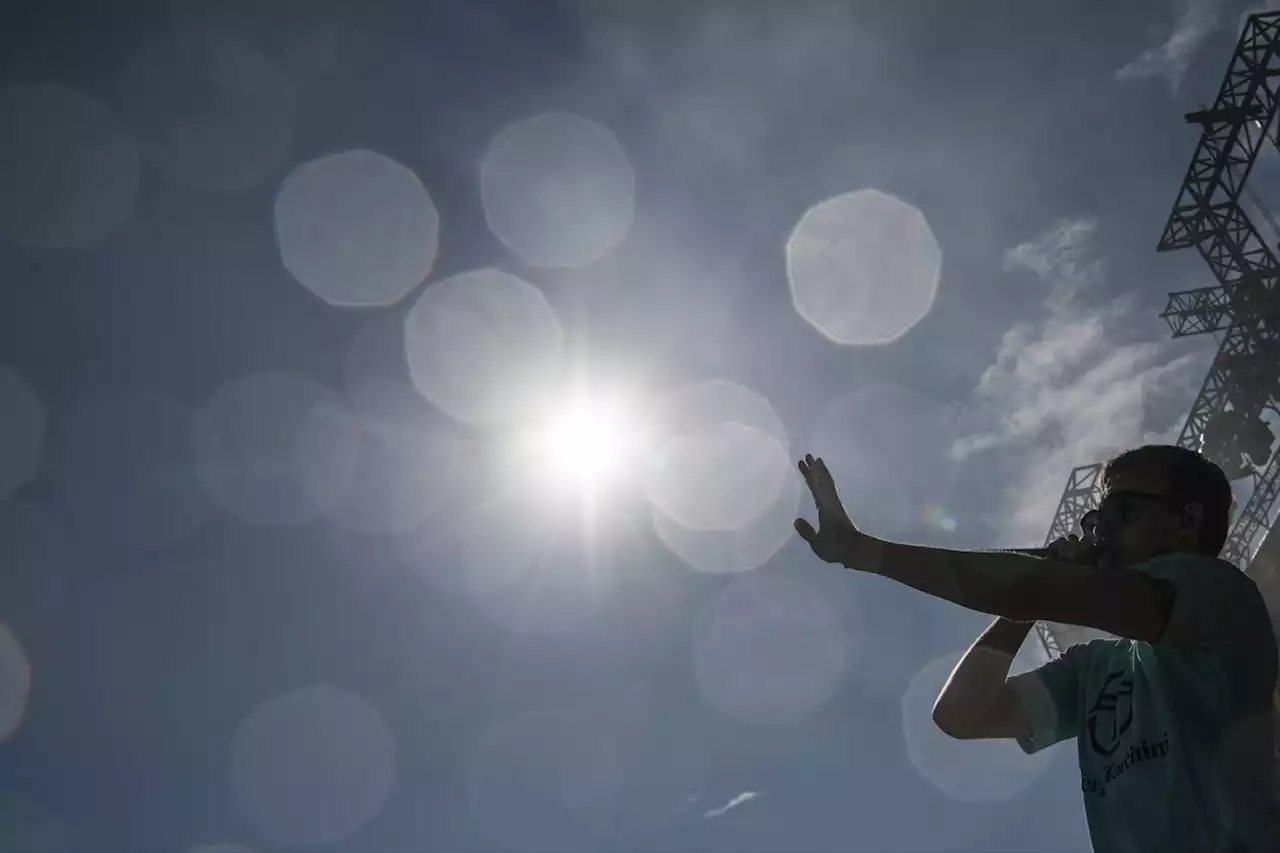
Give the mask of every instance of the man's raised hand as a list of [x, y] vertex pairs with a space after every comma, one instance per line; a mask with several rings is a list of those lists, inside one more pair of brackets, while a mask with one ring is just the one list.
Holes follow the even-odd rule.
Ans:
[[849, 560], [859, 533], [847, 514], [839, 498], [834, 480], [822, 459], [807, 455], [798, 464], [799, 470], [814, 499], [817, 508], [818, 526], [816, 530], [809, 522], [802, 518], [796, 518], [795, 530], [809, 545], [817, 557], [828, 563], [844, 563]]

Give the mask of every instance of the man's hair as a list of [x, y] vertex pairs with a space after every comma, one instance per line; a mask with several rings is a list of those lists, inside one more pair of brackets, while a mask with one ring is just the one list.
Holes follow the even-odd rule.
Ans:
[[1200, 553], [1217, 556], [1226, 541], [1233, 502], [1232, 488], [1222, 469], [1202, 454], [1186, 448], [1168, 445], [1145, 445], [1121, 453], [1106, 463], [1103, 473], [1103, 487], [1109, 490], [1116, 477], [1131, 472], [1154, 473], [1166, 477], [1171, 495], [1187, 503], [1198, 503], [1204, 508], [1197, 546]]

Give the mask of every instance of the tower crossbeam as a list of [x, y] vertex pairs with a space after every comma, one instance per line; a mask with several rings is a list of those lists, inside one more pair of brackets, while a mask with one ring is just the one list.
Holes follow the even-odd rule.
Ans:
[[1239, 206], [1239, 197], [1277, 109], [1276, 94], [1272, 87], [1275, 77], [1280, 71], [1276, 67], [1277, 32], [1280, 28], [1280, 13], [1261, 13], [1248, 18], [1212, 108], [1186, 114], [1187, 121], [1202, 124], [1203, 133], [1189, 166], [1170, 217], [1158, 245], [1159, 252], [1197, 246], [1214, 228], [1219, 227], [1221, 214]]

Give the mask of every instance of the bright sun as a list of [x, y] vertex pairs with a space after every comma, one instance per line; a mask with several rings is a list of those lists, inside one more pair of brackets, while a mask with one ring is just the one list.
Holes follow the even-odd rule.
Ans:
[[533, 473], [546, 485], [571, 486], [593, 490], [617, 483], [631, 473], [639, 450], [640, 435], [629, 408], [620, 399], [581, 394], [570, 398], [548, 409], [544, 417], [537, 422], [527, 435], [526, 452], [535, 469]]

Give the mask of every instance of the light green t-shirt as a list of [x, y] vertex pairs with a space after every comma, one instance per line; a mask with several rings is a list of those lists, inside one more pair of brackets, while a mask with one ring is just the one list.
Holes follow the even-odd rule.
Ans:
[[1161, 640], [1153, 644], [1125, 639], [1102, 639], [1069, 648], [1063, 655], [1035, 670], [1009, 677], [1032, 722], [1032, 735], [1017, 742], [1030, 754], [1068, 738], [1077, 738], [1085, 810], [1094, 850], [1100, 853], [1276, 853], [1280, 850], [1280, 809], [1276, 773], [1276, 713], [1273, 697], [1277, 682], [1277, 644], [1263, 599], [1253, 581], [1228, 562], [1196, 554], [1168, 554], [1132, 568], [1170, 583], [1174, 594], [1172, 613]]

